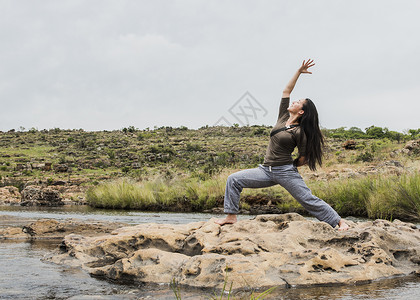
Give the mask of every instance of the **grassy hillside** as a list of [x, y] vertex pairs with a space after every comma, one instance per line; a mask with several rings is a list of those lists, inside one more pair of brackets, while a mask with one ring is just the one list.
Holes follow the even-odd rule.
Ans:
[[[138, 130], [133, 127], [115, 131], [87, 132], [80, 130], [65, 130], [61, 129], [0, 132], [0, 186], [14, 185], [20, 188], [29, 183], [48, 185], [62, 184], [68, 186], [75, 185], [89, 189], [87, 197], [91, 204], [98, 207], [133, 208], [155, 210], [165, 209], [199, 211], [222, 205], [226, 176], [239, 169], [254, 167], [263, 161], [271, 127], [260, 126], [238, 127], [205, 127], [195, 130], [184, 128], [163, 127], [152, 130]], [[383, 215], [390, 217], [395, 216], [395, 212], [377, 210], [378, 204], [373, 205], [373, 194], [387, 198], [386, 190], [390, 183], [400, 182], [399, 188], [418, 184], [419, 149], [404, 149], [407, 142], [418, 137], [420, 130], [411, 130], [406, 134], [391, 132], [383, 128], [371, 126], [364, 131], [356, 128], [324, 130], [327, 141], [323, 168], [314, 173], [304, 166], [299, 171], [314, 191], [346, 215], [353, 213], [371, 217]], [[285, 211], [300, 211], [301, 207], [279, 186], [268, 189], [244, 190], [243, 209], [253, 212], [254, 206], [268, 206]], [[353, 187], [362, 187], [373, 182], [378, 188], [345, 190], [350, 181]], [[408, 198], [415, 198], [416, 188], [411, 188]], [[403, 183], [398, 180], [403, 174], [407, 178]], [[353, 200], [343, 195], [353, 195]], [[416, 209], [416, 204], [412, 204], [410, 209]], [[348, 149], [342, 147], [347, 142]], [[401, 197], [394, 193], [392, 197]]]

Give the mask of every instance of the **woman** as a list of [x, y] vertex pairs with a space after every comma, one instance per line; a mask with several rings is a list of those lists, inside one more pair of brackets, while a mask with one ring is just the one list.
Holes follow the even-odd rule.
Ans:
[[[305, 74], [313, 74], [307, 70], [315, 65], [311, 59], [304, 61], [283, 91], [277, 123], [272, 130], [270, 139], [263, 164], [257, 168], [240, 171], [229, 176], [227, 180], [224, 203], [224, 211], [228, 214], [226, 218], [214, 222], [220, 225], [237, 223], [236, 215], [239, 210], [239, 202], [240, 194], [243, 188], [261, 188], [280, 184], [310, 213], [321, 221], [327, 222], [333, 227], [339, 226], [339, 230], [345, 230], [349, 227], [340, 217], [335, 210], [324, 201], [313, 195], [298, 172], [297, 167], [307, 164], [311, 170], [315, 170], [317, 164], [322, 165], [322, 155], [323, 137], [319, 127], [318, 114], [314, 104], [309, 98], [293, 102], [289, 107], [290, 96], [300, 75]], [[300, 155], [293, 161], [291, 154], [297, 146]]]

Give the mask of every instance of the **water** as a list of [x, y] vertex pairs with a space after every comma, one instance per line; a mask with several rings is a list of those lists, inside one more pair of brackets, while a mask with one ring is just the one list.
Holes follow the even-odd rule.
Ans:
[[[44, 256], [49, 255], [57, 249], [58, 241], [38, 241], [30, 242], [0, 241], [0, 299], [145, 299], [176, 299], [168, 285], [122, 285], [90, 277], [86, 272], [77, 268], [70, 268], [42, 261]], [[420, 299], [420, 277], [411, 276], [378, 281], [369, 284], [353, 286], [340, 286], [282, 289], [275, 290], [268, 299], [401, 299]], [[179, 224], [205, 220], [220, 216], [209, 214], [161, 213], [150, 213], [131, 211], [99, 210], [86, 207], [42, 208], [0, 207], [0, 215], [6, 215], [33, 219], [46, 218], [62, 219], [73, 218], [88, 220], [114, 221], [135, 224], [151, 222]], [[208, 299], [213, 295], [212, 291], [181, 288], [182, 299]], [[250, 292], [236, 295], [245, 299], [249, 298]], [[243, 219], [250, 218], [254, 216], [239, 216]]]
[[[163, 212], [155, 213], [151, 212], [131, 211], [118, 210], [98, 209], [92, 208], [88, 206], [73, 206], [49, 208], [35, 207], [4, 206], [0, 206], [0, 215], [6, 215], [33, 219], [46, 218], [53, 218], [59, 220], [71, 218], [75, 218], [83, 220], [95, 220], [116, 222], [129, 223], [127, 224], [154, 223], [183, 224], [193, 222], [206, 221], [214, 217], [218, 218], [222, 217], [219, 215], [200, 213], [169, 213]], [[254, 218], [254, 216], [248, 216], [240, 216], [239, 219], [247, 219]]]

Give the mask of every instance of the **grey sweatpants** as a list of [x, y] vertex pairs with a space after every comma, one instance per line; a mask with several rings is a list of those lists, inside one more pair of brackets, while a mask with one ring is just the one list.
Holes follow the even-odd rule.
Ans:
[[282, 166], [268, 167], [261, 165], [258, 168], [243, 170], [230, 175], [227, 180], [224, 202], [224, 213], [237, 214], [239, 210], [239, 204], [240, 194], [243, 188], [259, 188], [268, 187], [279, 184], [283, 187], [311, 214], [318, 219], [327, 223], [334, 227], [338, 224], [341, 218], [333, 208], [321, 199], [313, 195], [298, 172], [296, 167], [291, 164]]

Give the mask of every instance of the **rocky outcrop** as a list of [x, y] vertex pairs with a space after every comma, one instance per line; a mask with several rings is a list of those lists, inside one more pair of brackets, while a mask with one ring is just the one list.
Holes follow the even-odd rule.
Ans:
[[0, 205], [19, 205], [21, 200], [21, 195], [19, 192], [18, 188], [17, 188], [13, 186], [5, 186], [7, 187], [0, 188]]
[[71, 185], [64, 181], [57, 180], [57, 181], [52, 182], [50, 186], [44, 185], [42, 186], [38, 185], [34, 182], [28, 182], [26, 188], [20, 193], [18, 188], [12, 186], [8, 186], [0, 188], [0, 205], [11, 205], [34, 206], [50, 206], [73, 205], [87, 205], [85, 198], [87, 186]]
[[68, 165], [64, 164], [56, 164], [58, 165], [54, 165], [54, 170], [57, 172], [67, 172], [69, 170]]
[[401, 153], [411, 156], [416, 156], [420, 155], [420, 139], [416, 139], [418, 140], [414, 140], [408, 141], [402, 149], [397, 149], [390, 153], [391, 157], [394, 157], [400, 154]]
[[344, 145], [342, 145], [344, 149], [349, 150], [355, 150], [357, 144], [355, 140], [347, 140], [347, 141], [342, 144]]
[[59, 220], [50, 219], [30, 220], [8, 216], [1, 216], [0, 229], [0, 240], [16, 240], [61, 239], [70, 234], [80, 234], [84, 236], [95, 236], [110, 233], [116, 229], [127, 225], [128, 224], [114, 222], [94, 221], [87, 222], [75, 219]]
[[359, 223], [351, 223], [351, 229], [345, 232], [340, 232], [332, 228], [326, 223], [308, 220], [297, 214], [285, 214], [283, 215], [261, 215], [252, 220], [242, 220], [233, 225], [217, 226], [212, 220], [182, 225], [146, 224], [120, 228], [107, 235], [93, 237], [71, 234], [65, 237], [62, 245], [65, 253], [54, 256], [50, 260], [57, 263], [82, 267], [92, 275], [123, 282], [128, 281], [147, 283], [168, 283], [175, 279], [179, 284], [194, 287], [222, 288], [227, 271], [234, 289], [317, 285], [318, 284], [350, 284], [398, 275], [404, 275], [420, 271], [420, 230], [414, 225], [396, 220], [392, 222], [381, 220]]
[[29, 186], [22, 190], [22, 199], [21, 206], [57, 206], [64, 205], [60, 196], [59, 192], [53, 189], [47, 187]]
[[407, 143], [403, 149], [402, 152], [407, 154], [410, 155], [419, 155], [420, 153], [420, 139], [416, 140], [414, 140], [407, 142]]

